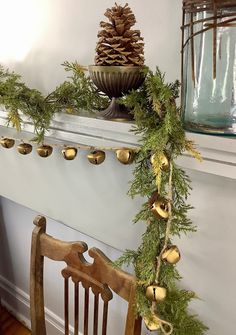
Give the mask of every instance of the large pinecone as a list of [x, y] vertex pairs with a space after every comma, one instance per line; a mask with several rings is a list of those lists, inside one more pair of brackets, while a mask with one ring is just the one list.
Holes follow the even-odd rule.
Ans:
[[108, 18], [110, 22], [101, 21], [100, 25], [102, 29], [98, 34], [99, 38], [96, 49], [97, 54], [95, 58], [95, 65], [115, 65], [132, 66], [130, 65], [141, 66], [144, 64], [144, 46], [143, 39], [140, 35], [140, 30], [132, 30], [131, 28], [136, 22], [135, 17], [127, 3], [124, 7], [116, 4], [111, 9], [107, 9], [104, 15]]

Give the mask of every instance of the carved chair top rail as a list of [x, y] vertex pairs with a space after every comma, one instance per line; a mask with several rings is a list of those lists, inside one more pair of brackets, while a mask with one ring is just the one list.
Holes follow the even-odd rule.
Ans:
[[[135, 277], [121, 270], [114, 267], [111, 260], [107, 257], [106, 257], [102, 251], [96, 248], [92, 248], [88, 250], [87, 244], [83, 242], [65, 242], [54, 238], [46, 234], [46, 222], [45, 218], [41, 216], [37, 216], [34, 221], [35, 227], [33, 233], [41, 237], [39, 238], [40, 244], [40, 249], [41, 255], [56, 261], [64, 261], [67, 265], [67, 272], [69, 268], [72, 276], [84, 279], [81, 277], [81, 273], [87, 274], [87, 283], [89, 278], [91, 278], [91, 283], [93, 278], [102, 285], [108, 285], [111, 289], [113, 291], [127, 301], [129, 301], [132, 289], [135, 285]], [[92, 264], [85, 259], [84, 254], [87, 250], [89, 255], [93, 260]]]

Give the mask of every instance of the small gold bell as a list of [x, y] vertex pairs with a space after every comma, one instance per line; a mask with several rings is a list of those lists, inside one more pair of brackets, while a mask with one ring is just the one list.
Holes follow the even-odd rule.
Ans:
[[170, 246], [172, 247], [168, 247], [163, 253], [162, 256], [162, 260], [164, 260], [171, 264], [175, 264], [178, 263], [181, 257], [180, 252], [177, 246]]
[[133, 150], [129, 149], [120, 149], [116, 150], [116, 155], [118, 160], [123, 164], [128, 165], [126, 164], [131, 164], [134, 160], [135, 154]]
[[159, 330], [160, 328], [160, 322], [157, 316], [153, 315], [151, 320], [146, 317], [143, 318], [145, 325], [146, 326], [148, 330], [153, 331]]
[[[163, 153], [160, 157], [160, 160], [161, 170], [166, 171], [169, 169], [169, 161], [166, 155], [164, 154]], [[155, 158], [156, 154], [154, 154], [152, 155], [150, 160], [152, 165], [154, 165]]]
[[15, 140], [10, 138], [1, 138], [0, 142], [2, 146], [3, 147], [8, 149], [13, 147], [15, 143]]
[[93, 151], [88, 154], [87, 157], [90, 163], [95, 164], [93, 165], [98, 165], [104, 162], [105, 158], [105, 153], [104, 151], [96, 150], [97, 151]]
[[18, 152], [23, 155], [27, 155], [27, 154], [31, 153], [32, 149], [32, 145], [28, 143], [22, 143], [18, 145], [17, 148]]
[[154, 301], [158, 301], [158, 302], [162, 301], [166, 298], [167, 290], [165, 288], [161, 287], [156, 284], [155, 284], [148, 286], [146, 289], [146, 295], [148, 299]]
[[77, 148], [73, 147], [65, 147], [62, 151], [62, 153], [63, 157], [67, 160], [72, 160], [76, 157], [77, 153]]
[[155, 216], [159, 219], [161, 219], [168, 220], [169, 216], [168, 205], [167, 201], [162, 199], [160, 199], [156, 201], [152, 204], [151, 210]]
[[53, 148], [51, 146], [47, 145], [41, 145], [43, 146], [39, 146], [37, 149], [37, 151], [38, 155], [45, 158], [50, 156], [52, 154], [53, 150]]

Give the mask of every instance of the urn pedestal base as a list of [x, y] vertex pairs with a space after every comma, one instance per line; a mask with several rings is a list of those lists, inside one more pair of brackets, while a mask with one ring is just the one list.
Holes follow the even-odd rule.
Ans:
[[118, 103], [117, 98], [112, 98], [110, 105], [104, 110], [96, 113], [99, 119], [100, 118], [108, 120], [119, 121], [132, 121], [134, 118], [132, 113], [128, 110], [126, 106], [123, 105]]

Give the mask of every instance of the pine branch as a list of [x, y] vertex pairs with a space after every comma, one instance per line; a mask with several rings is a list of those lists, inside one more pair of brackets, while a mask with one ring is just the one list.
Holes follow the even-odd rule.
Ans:
[[[187, 149], [197, 158], [198, 154], [195, 150], [193, 144], [186, 139], [180, 116], [180, 111], [175, 104], [175, 100], [178, 95], [179, 83], [165, 84], [163, 75], [157, 68], [155, 73], [148, 71], [146, 79], [139, 91], [134, 91], [122, 99], [122, 103], [129, 107], [134, 114], [136, 123], [134, 132], [142, 135], [140, 151], [137, 156], [135, 169], [133, 173], [134, 177], [128, 194], [132, 197], [136, 196], [149, 197], [158, 189], [159, 197], [167, 197], [167, 186], [171, 179], [171, 192], [173, 200], [170, 207], [172, 212], [169, 232], [173, 236], [179, 236], [183, 233], [194, 232], [196, 228], [188, 217], [188, 211], [193, 208], [185, 202], [191, 190], [190, 180], [186, 173], [175, 164], [173, 160], [180, 155]], [[137, 278], [136, 303], [136, 313], [151, 320], [153, 313], [153, 304], [146, 296], [146, 288], [153, 283], [156, 277], [156, 269], [159, 267], [158, 284], [168, 289], [167, 298], [156, 306], [158, 317], [170, 323], [174, 329], [172, 335], [203, 335], [208, 328], [196, 317], [188, 313], [188, 303], [195, 297], [194, 293], [178, 289], [177, 284], [181, 277], [173, 264], [161, 261], [161, 256], [166, 244], [171, 246], [171, 240], [167, 236], [166, 221], [154, 216], [150, 208], [150, 203], [146, 201], [134, 219], [134, 222], [144, 221], [147, 225], [146, 231], [143, 235], [141, 244], [137, 251], [127, 250], [116, 264], [132, 264]], [[172, 163], [172, 178], [169, 179], [170, 171], [162, 171], [160, 161], [164, 153]], [[151, 165], [150, 158], [155, 154], [155, 160]]]

